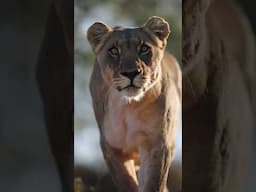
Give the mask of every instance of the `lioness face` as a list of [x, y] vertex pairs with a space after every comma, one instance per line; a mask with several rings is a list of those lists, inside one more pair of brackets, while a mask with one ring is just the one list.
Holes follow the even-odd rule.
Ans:
[[166, 45], [167, 39], [170, 31], [168, 23], [160, 17], [151, 17], [145, 25], [139, 28], [120, 28], [122, 27], [111, 28], [101, 23], [96, 23], [91, 26], [88, 31], [87, 36], [88, 39], [96, 56], [96, 59], [100, 66], [102, 75], [107, 84], [115, 89], [121, 94], [132, 99], [139, 100], [150, 87], [152, 87], [157, 80], [161, 71], [160, 65]]
[[[126, 96], [131, 97], [135, 97], [141, 95], [155, 81], [158, 76], [160, 62], [164, 51], [154, 44], [154, 43], [146, 34], [143, 30], [139, 28], [140, 29], [118, 29], [113, 31], [109, 36], [106, 42], [104, 47], [102, 48], [101, 53], [97, 58], [99, 62], [103, 69], [108, 70], [110, 78], [108, 80], [113, 87], [121, 93]], [[102, 74], [106, 75], [106, 71]]]

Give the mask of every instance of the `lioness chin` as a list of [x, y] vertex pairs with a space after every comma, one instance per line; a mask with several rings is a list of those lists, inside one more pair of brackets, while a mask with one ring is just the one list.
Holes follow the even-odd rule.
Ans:
[[[174, 57], [166, 52], [165, 50], [170, 30], [169, 24], [162, 18], [154, 16], [150, 18], [142, 27], [134, 28], [124, 28], [118, 27], [112, 28], [102, 23], [95, 23], [88, 29], [87, 38], [96, 57], [93, 71], [90, 82], [90, 88], [96, 120], [100, 129], [101, 145], [104, 156], [114, 181], [120, 191], [134, 192], [165, 191], [168, 172], [174, 152], [174, 142], [180, 106], [181, 86], [181, 73], [178, 65]], [[140, 165], [139, 173], [137, 179], [135, 165]]]

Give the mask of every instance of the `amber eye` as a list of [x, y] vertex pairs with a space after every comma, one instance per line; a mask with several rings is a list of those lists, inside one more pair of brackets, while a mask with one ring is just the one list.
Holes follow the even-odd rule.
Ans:
[[115, 57], [119, 56], [119, 52], [118, 48], [114, 47], [113, 47], [108, 50], [108, 51], [111, 56]]
[[149, 46], [148, 46], [144, 44], [140, 47], [140, 54], [143, 55], [148, 54], [150, 50]]

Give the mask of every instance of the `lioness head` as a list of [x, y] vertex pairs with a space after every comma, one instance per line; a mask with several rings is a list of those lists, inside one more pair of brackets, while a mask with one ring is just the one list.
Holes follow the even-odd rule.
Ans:
[[124, 96], [128, 97], [128, 98], [137, 100], [142, 97], [147, 90], [154, 85], [160, 75], [161, 71], [160, 65], [170, 31], [169, 24], [162, 18], [154, 16], [148, 19], [148, 20], [142, 27], [134, 28], [110, 27], [105, 24], [99, 22], [95, 23], [88, 29], [87, 38], [96, 56], [96, 60], [99, 64], [104, 81], [111, 87], [112, 87]]

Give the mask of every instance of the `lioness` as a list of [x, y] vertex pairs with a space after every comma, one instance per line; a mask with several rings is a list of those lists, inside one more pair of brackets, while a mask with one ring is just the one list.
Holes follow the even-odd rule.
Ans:
[[[180, 107], [181, 85], [181, 73], [176, 59], [171, 55], [165, 52], [167, 41], [170, 31], [169, 25], [164, 19], [155, 16], [150, 18], [142, 27], [136, 28], [126, 28], [118, 27], [112, 28], [102, 23], [96, 22], [88, 29], [87, 38], [94, 52], [96, 59], [93, 71], [90, 81], [90, 88], [96, 120], [100, 129], [101, 145], [104, 156], [114, 181], [121, 192], [134, 192], [165, 191], [166, 183], [169, 168], [174, 152], [174, 141]], [[137, 178], [135, 166], [136, 162], [140, 162], [139, 178]]]

